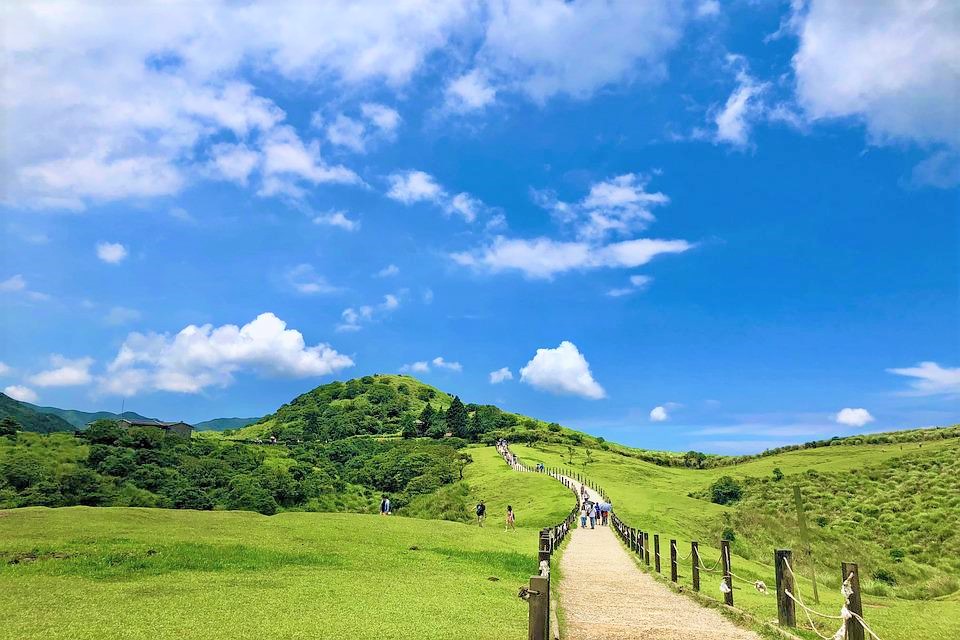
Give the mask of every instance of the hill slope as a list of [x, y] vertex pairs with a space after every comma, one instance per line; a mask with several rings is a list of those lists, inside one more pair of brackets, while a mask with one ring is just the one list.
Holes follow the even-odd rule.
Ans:
[[239, 429], [257, 422], [262, 419], [260, 417], [242, 418], [233, 417], [235, 418], [218, 418], [199, 422], [193, 425], [196, 430], [200, 430], [221, 431], [233, 429]]
[[22, 430], [42, 433], [65, 432], [72, 431], [76, 428], [70, 423], [58, 416], [40, 412], [32, 405], [14, 399], [0, 392], [0, 418], [9, 417], [15, 419]]

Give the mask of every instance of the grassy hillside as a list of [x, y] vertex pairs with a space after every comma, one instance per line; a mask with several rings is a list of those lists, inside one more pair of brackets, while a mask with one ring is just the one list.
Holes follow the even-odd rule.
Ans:
[[0, 610], [5, 611], [0, 639], [45, 638], [51, 640], [153, 640], [262, 638], [268, 640], [315, 638], [402, 639], [519, 638], [525, 635], [527, 605], [515, 595], [536, 565], [536, 528], [505, 532], [499, 527], [478, 527], [449, 522], [350, 514], [287, 513], [269, 517], [247, 512], [210, 512], [76, 507], [63, 509], [32, 508], [0, 512]]
[[17, 422], [22, 430], [41, 433], [47, 433], [73, 431], [75, 426], [58, 416], [39, 412], [37, 407], [11, 398], [0, 392], [0, 418], [10, 417]]
[[[951, 552], [956, 543], [953, 523], [960, 520], [954, 463], [960, 453], [960, 440], [953, 438], [910, 444], [852, 445], [805, 449], [762, 457], [732, 467], [705, 469], [663, 467], [612, 451], [575, 449], [572, 456], [566, 446], [512, 447], [525, 461], [572, 467], [599, 482], [610, 495], [619, 514], [630, 524], [661, 535], [661, 539], [677, 538], [681, 555], [687, 555], [691, 538], [699, 541], [704, 562], [712, 563], [719, 555], [717, 540], [728, 530], [733, 533], [734, 571], [744, 577], [773, 584], [772, 555], [774, 547], [793, 547], [797, 572], [807, 575], [810, 564], [800, 553], [791, 487], [798, 482], [804, 491], [823, 603], [818, 609], [834, 614], [839, 610], [839, 559], [859, 562], [867, 604], [866, 617], [885, 640], [906, 640], [919, 637], [945, 640], [960, 636], [960, 597], [953, 590], [960, 571]], [[725, 507], [696, 496], [708, 495], [710, 484], [726, 474], [744, 484], [744, 500]], [[774, 601], [746, 587], [736, 592], [737, 604], [767, 620], [776, 617]], [[719, 599], [715, 576], [704, 574], [704, 592]], [[890, 572], [899, 583], [895, 587], [873, 576]], [[942, 545], [948, 550], [939, 564], [929, 564]], [[799, 586], [808, 599], [813, 586], [805, 579]], [[944, 593], [939, 600], [903, 599], [924, 597]], [[780, 469], [784, 477], [775, 482], [773, 469]], [[690, 585], [688, 567], [681, 582]], [[905, 552], [898, 564], [895, 548]]]
[[193, 425], [196, 430], [204, 430], [221, 431], [235, 429], [240, 429], [248, 425], [258, 422], [262, 418], [256, 417], [250, 418], [220, 418], [199, 422]]

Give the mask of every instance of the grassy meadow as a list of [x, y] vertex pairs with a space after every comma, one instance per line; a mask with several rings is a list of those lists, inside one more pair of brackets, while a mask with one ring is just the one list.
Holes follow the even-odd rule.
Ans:
[[[571, 468], [597, 481], [609, 494], [619, 515], [631, 525], [660, 535], [664, 573], [669, 571], [669, 539], [676, 538], [681, 559], [690, 553], [690, 540], [699, 540], [702, 561], [710, 567], [719, 557], [718, 541], [725, 530], [733, 531], [733, 571], [747, 580], [762, 580], [771, 588], [775, 583], [771, 558], [775, 547], [794, 548], [796, 573], [808, 576], [811, 562], [801, 553], [791, 487], [799, 482], [804, 495], [822, 602], [816, 609], [836, 616], [841, 604], [839, 559], [858, 562], [865, 595], [865, 618], [884, 640], [949, 639], [960, 637], [960, 598], [955, 580], [960, 573], [954, 549], [960, 504], [953, 489], [959, 478], [954, 465], [960, 456], [960, 441], [952, 439], [917, 444], [849, 445], [795, 451], [757, 459], [733, 466], [700, 470], [659, 466], [610, 451], [573, 449], [561, 445], [511, 446], [528, 465], [538, 462]], [[764, 621], [776, 620], [775, 597], [758, 594], [749, 584], [736, 583], [735, 604]], [[728, 474], [744, 484], [746, 497], [740, 502], [726, 507], [698, 497], [717, 479]], [[701, 573], [702, 593], [720, 599], [720, 574]], [[802, 577], [799, 590], [808, 604], [812, 601], [812, 584]], [[690, 588], [690, 560], [681, 561], [681, 583]], [[896, 587], [873, 576], [882, 570], [898, 579]], [[785, 474], [781, 481], [773, 482], [774, 468]], [[940, 551], [944, 561], [931, 564]], [[817, 638], [812, 632], [800, 633], [806, 637]]]
[[[34, 507], [0, 511], [0, 610], [6, 612], [0, 638], [98, 639], [235, 638], [519, 638], [526, 633], [526, 604], [515, 595], [536, 566], [537, 528], [564, 516], [573, 502], [565, 488], [543, 476], [515, 473], [497, 459], [493, 448], [474, 448], [464, 483], [470, 500], [482, 495], [489, 507], [490, 521], [484, 528], [456, 522], [360, 514], [287, 512], [268, 517], [252, 512], [73, 507], [54, 509]], [[518, 530], [505, 533], [499, 513], [509, 500], [518, 511]]]

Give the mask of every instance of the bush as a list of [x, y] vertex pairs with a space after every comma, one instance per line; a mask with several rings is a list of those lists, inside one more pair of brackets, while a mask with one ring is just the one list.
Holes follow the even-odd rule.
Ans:
[[879, 582], [885, 583], [890, 586], [895, 586], [897, 581], [893, 573], [884, 568], [878, 568], [872, 573], [872, 577]]
[[717, 504], [724, 505], [735, 503], [741, 499], [743, 492], [741, 484], [733, 478], [729, 476], [722, 476], [710, 486], [709, 491], [711, 497], [711, 501]]
[[782, 471], [779, 467], [773, 469], [773, 479], [778, 482], [782, 480], [784, 476], [783, 472]]

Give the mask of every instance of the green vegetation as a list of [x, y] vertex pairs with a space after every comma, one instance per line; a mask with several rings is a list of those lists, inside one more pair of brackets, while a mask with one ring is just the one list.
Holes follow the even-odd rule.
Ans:
[[71, 432], [75, 429], [70, 423], [57, 416], [39, 412], [33, 405], [15, 400], [0, 392], [0, 417], [8, 417], [15, 420], [21, 430], [42, 433]]
[[[834, 615], [839, 611], [840, 560], [859, 563], [868, 623], [886, 640], [911, 640], [919, 637], [942, 640], [960, 637], [960, 593], [956, 592], [960, 568], [956, 522], [960, 520], [959, 439], [940, 436], [958, 431], [954, 428], [908, 432], [912, 441], [883, 444], [851, 444], [803, 448], [774, 455], [758, 456], [743, 464], [701, 469], [653, 464], [622, 453], [614, 444], [607, 451], [580, 447], [570, 450], [567, 445], [511, 446], [526, 462], [570, 467], [599, 483], [610, 496], [619, 516], [633, 526], [661, 534], [661, 539], [677, 538], [681, 557], [689, 553], [689, 540], [699, 540], [703, 562], [712, 567], [719, 555], [718, 542], [722, 537], [732, 540], [734, 572], [745, 578], [773, 585], [772, 555], [774, 548], [793, 548], [796, 573], [809, 577], [811, 562], [815, 561], [822, 603], [816, 609]], [[776, 617], [775, 601], [738, 582], [736, 604], [765, 621]], [[793, 500], [793, 485], [802, 486], [813, 558], [803, 552]], [[704, 594], [719, 598], [716, 575], [702, 573]], [[741, 486], [741, 499], [718, 505], [714, 498], [728, 498], [733, 485]], [[812, 583], [801, 577], [799, 592], [812, 601]], [[690, 588], [689, 568], [681, 569], [681, 583]], [[800, 632], [804, 637], [817, 638], [810, 632]]]
[[465, 637], [495, 640], [525, 636], [526, 604], [515, 595], [536, 565], [537, 529], [528, 527], [505, 533], [502, 526], [479, 527], [450, 522], [351, 514], [284, 513], [269, 517], [247, 512], [212, 512], [74, 507], [62, 509], [32, 508], [0, 512], [0, 610], [4, 611], [1, 639], [46, 638], [50, 640], [178, 640], [182, 638], [291, 640], [304, 637], [375, 639], [459, 639]]
[[201, 431], [205, 430], [220, 431], [238, 429], [254, 423], [261, 419], [253, 416], [253, 418], [220, 418], [199, 422], [193, 425], [194, 429]]

